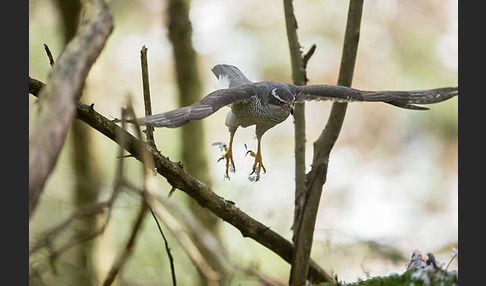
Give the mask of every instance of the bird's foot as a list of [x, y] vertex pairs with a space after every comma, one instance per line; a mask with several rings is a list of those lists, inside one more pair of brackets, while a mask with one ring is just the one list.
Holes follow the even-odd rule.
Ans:
[[248, 177], [250, 181], [255, 182], [259, 181], [260, 177], [261, 170], [263, 170], [263, 173], [266, 173], [266, 169], [264, 165], [263, 165], [261, 153], [257, 152], [257, 154], [250, 150], [249, 149], [246, 154], [246, 155], [250, 154], [249, 155], [255, 158], [255, 161], [252, 168], [252, 172], [250, 173]]
[[230, 179], [230, 177], [228, 173], [229, 172], [235, 173], [236, 172], [234, 162], [232, 155], [232, 148], [230, 148], [223, 142], [216, 142], [211, 145], [213, 146], [217, 146], [221, 149], [220, 150], [226, 152], [218, 159], [217, 163], [218, 162], [224, 159], [226, 160], [226, 167], [225, 172], [224, 179]]

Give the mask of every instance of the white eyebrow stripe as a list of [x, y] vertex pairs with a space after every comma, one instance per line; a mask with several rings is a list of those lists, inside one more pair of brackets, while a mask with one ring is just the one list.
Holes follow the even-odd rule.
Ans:
[[271, 93], [274, 97], [283, 102], [285, 102], [287, 101], [281, 98], [276, 94], [276, 89], [278, 88], [273, 88], [271, 91]]

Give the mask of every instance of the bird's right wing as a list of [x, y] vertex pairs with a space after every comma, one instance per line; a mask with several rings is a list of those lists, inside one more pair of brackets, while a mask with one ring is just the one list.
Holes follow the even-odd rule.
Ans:
[[330, 85], [310, 85], [306, 86], [288, 85], [296, 95], [296, 101], [299, 102], [311, 100], [329, 100], [341, 102], [351, 102], [355, 101], [362, 102], [384, 102], [398, 107], [407, 109], [424, 110], [429, 108], [413, 105], [416, 104], [430, 104], [437, 103], [458, 95], [458, 87], [453, 87], [441, 88], [426, 90], [398, 91], [369, 91], [359, 90], [349, 87]]
[[242, 100], [247, 100], [256, 94], [255, 86], [252, 84], [248, 84], [232, 88], [216, 90], [197, 102], [189, 106], [182, 107], [174, 110], [137, 119], [137, 122], [141, 125], [156, 127], [162, 127], [175, 128], [183, 125], [192, 120], [197, 120], [202, 119], [211, 115], [221, 108], [234, 102]]
[[212, 68], [212, 71], [216, 77], [220, 80], [228, 80], [229, 82], [229, 86], [230, 88], [253, 83], [236, 67], [231, 65], [223, 64], [218, 64]]

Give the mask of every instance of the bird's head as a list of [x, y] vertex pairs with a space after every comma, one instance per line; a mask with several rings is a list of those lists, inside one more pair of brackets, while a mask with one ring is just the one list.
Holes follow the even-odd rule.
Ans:
[[286, 113], [286, 115], [293, 114], [293, 108], [295, 99], [295, 95], [289, 90], [285, 88], [280, 88], [276, 87], [278, 88], [274, 88], [270, 91], [269, 98], [269, 103], [271, 107], [278, 110], [281, 112]]

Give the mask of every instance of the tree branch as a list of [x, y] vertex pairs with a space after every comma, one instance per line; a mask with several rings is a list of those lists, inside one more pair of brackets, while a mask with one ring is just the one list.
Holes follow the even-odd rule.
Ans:
[[[278, 255], [286, 261], [290, 263], [294, 249], [293, 244], [269, 228], [237, 208], [233, 202], [225, 200], [213, 192], [211, 188], [206, 184], [201, 182], [192, 176], [183, 169], [180, 164], [173, 162], [137, 139], [125, 130], [112, 122], [94, 110], [93, 105], [89, 106], [80, 102], [76, 102], [77, 114], [77, 118], [86, 123], [118, 144], [131, 154], [139, 161], [143, 162], [141, 147], [149, 151], [154, 161], [155, 167], [158, 173], [167, 179], [170, 185], [183, 191], [195, 200], [203, 207], [208, 209], [220, 218], [234, 226], [241, 232], [244, 237], [249, 237], [261, 244]], [[309, 276], [312, 276], [314, 281], [319, 282], [331, 281], [331, 276], [322, 269], [314, 262], [310, 260], [309, 265]], [[37, 80], [29, 78], [29, 92], [36, 96], [43, 85]], [[120, 136], [123, 136], [124, 140], [119, 140]]]
[[[147, 49], [144, 44], [140, 52], [141, 58], [142, 84], [143, 88], [143, 94], [145, 110], [145, 116], [149, 116], [152, 115], [152, 111], [150, 93], [149, 75], [148, 66], [147, 53]], [[146, 135], [148, 144], [155, 148], [156, 148], [153, 132], [155, 127], [146, 126], [144, 132]]]
[[117, 275], [121, 270], [132, 253], [135, 246], [136, 237], [137, 238], [141, 228], [143, 222], [149, 208], [144, 196], [142, 196], [142, 203], [137, 217], [135, 221], [129, 238], [121, 255], [112, 266], [105, 280], [104, 281], [103, 286], [108, 286], [112, 284]]
[[[314, 229], [323, 186], [326, 180], [329, 159], [329, 155], [339, 135], [343, 122], [347, 105], [346, 103], [333, 103], [330, 115], [325, 128], [318, 139], [314, 143], [314, 154], [311, 171], [307, 174], [304, 206], [298, 234], [298, 239], [296, 242], [296, 256], [292, 266], [298, 268], [295, 273], [299, 274], [307, 268], [307, 262], [309, 261], [313, 238]], [[347, 24], [346, 29], [338, 84], [350, 86], [351, 85], [358, 45], [362, 10], [363, 4], [363, 0], [351, 0], [349, 6]], [[304, 285], [306, 276], [300, 275], [291, 278], [292, 285]]]
[[[305, 187], [305, 145], [306, 141], [305, 126], [305, 102], [295, 104], [293, 116], [294, 117], [295, 163], [295, 200], [293, 228], [294, 232], [294, 244], [295, 242], [295, 235], [298, 231], [299, 224], [297, 222], [299, 219], [301, 211], [302, 211]], [[308, 53], [309, 57], [306, 58], [305, 63], [302, 55], [300, 43], [299, 44], [297, 33], [297, 21], [295, 17], [292, 0], [283, 0], [287, 35], [291, 61], [293, 83], [299, 85], [305, 85], [306, 83], [305, 66], [310, 56], [313, 53], [313, 49]]]
[[92, 65], [101, 52], [107, 39], [113, 28], [112, 17], [103, 1], [87, 1], [85, 9], [92, 11], [91, 17], [85, 20], [74, 37], [68, 44], [51, 71], [47, 84], [39, 96], [39, 113], [29, 138], [29, 220], [32, 215], [43, 188], [46, 179], [54, 167], [72, 121], [75, 115], [75, 99], [82, 89], [86, 77]]
[[[142, 170], [142, 174], [144, 178], [144, 188], [141, 194], [141, 206], [138, 215], [134, 224], [128, 240], [122, 253], [112, 266], [107, 276], [104, 281], [103, 286], [108, 286], [112, 284], [118, 274], [131, 256], [135, 247], [135, 243], [148, 210], [150, 210], [150, 198], [149, 200], [150, 193], [148, 190], [150, 182], [152, 178], [151, 172], [146, 169], [153, 169], [153, 164], [152, 159], [146, 150], [140, 144], [140, 151], [143, 165]], [[127, 112], [133, 120], [135, 116], [130, 100], [127, 109], [122, 109], [122, 128], [126, 124]], [[136, 133], [139, 140], [143, 140], [139, 126], [136, 123]], [[120, 176], [122, 173], [122, 162], [120, 162]], [[120, 148], [120, 154], [123, 154], [123, 148]], [[119, 180], [124, 181], [122, 177], [118, 177]], [[116, 182], [116, 187], [121, 182]], [[122, 138], [124, 141], [126, 138]]]

